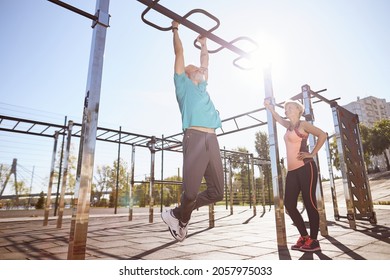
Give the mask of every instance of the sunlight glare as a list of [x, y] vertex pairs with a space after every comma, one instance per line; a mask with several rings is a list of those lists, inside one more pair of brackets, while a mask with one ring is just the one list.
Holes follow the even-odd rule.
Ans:
[[240, 71], [240, 78], [244, 83], [248, 83], [252, 85], [259, 86], [259, 83], [263, 84], [262, 78], [264, 69], [271, 68], [274, 74], [278, 75], [283, 69], [283, 64], [284, 59], [283, 50], [282, 46], [271, 36], [265, 33], [257, 33], [255, 37], [251, 37], [258, 45], [256, 49], [245, 49], [250, 55], [250, 59], [244, 58], [240, 62], [242, 67], [250, 70], [246, 71]]

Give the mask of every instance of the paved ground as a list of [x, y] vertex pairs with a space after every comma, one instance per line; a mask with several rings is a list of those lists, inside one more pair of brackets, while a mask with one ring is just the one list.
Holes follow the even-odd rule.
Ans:
[[[132, 222], [128, 220], [128, 209], [122, 208], [118, 209], [118, 214], [113, 214], [113, 209], [91, 209], [89, 221], [86, 259], [91, 260], [237, 260], [283, 260], [287, 259], [366, 260], [390, 260], [390, 206], [378, 205], [374, 206], [378, 222], [375, 226], [366, 221], [357, 221], [357, 230], [351, 229], [347, 220], [343, 218], [338, 221], [334, 220], [332, 205], [326, 197], [326, 210], [328, 235], [319, 237], [322, 249], [321, 253], [304, 253], [288, 249], [297, 240], [298, 234], [289, 217], [285, 214], [288, 248], [278, 248], [276, 239], [275, 212], [269, 207], [257, 206], [257, 214], [253, 216], [253, 208], [239, 206], [235, 206], [233, 215], [223, 205], [215, 208], [215, 227], [209, 229], [208, 212], [207, 206], [194, 212], [187, 239], [181, 243], [174, 241], [160, 217], [159, 209], [155, 209], [154, 222], [149, 224], [148, 209], [135, 208]], [[50, 217], [48, 226], [43, 226], [43, 211], [0, 211], [0, 259], [7, 260], [66, 260], [70, 227], [70, 211], [65, 212], [62, 229], [56, 229], [56, 217]], [[389, 187], [387, 182], [377, 182], [381, 185], [380, 194], [381, 198], [390, 194], [382, 191]], [[346, 210], [343, 206], [343, 201], [339, 201], [340, 215], [346, 215]], [[325, 197], [330, 196], [325, 192]]]
[[[364, 221], [358, 221], [356, 231], [350, 228], [347, 220], [334, 221], [331, 213], [327, 213], [329, 236], [319, 237], [322, 249], [320, 253], [304, 253], [283, 248], [278, 248], [276, 240], [276, 233], [274, 212], [267, 207], [264, 213], [262, 207], [257, 207], [257, 215], [253, 217], [253, 209], [239, 206], [234, 208], [233, 215], [223, 207], [215, 207], [215, 214], [216, 220], [214, 228], [209, 228], [208, 214], [207, 207], [194, 213], [188, 237], [184, 242], [179, 243], [173, 240], [165, 224], [161, 221], [157, 208], [153, 223], [149, 223], [148, 213], [143, 209], [135, 209], [132, 221], [128, 221], [127, 209], [123, 209], [117, 214], [97, 213], [92, 210], [90, 215], [86, 259], [118, 259], [171, 260], [175, 259], [190, 260], [236, 260], [259, 259], [268, 260], [291, 259], [322, 259], [345, 260], [351, 259], [390, 260], [390, 206], [376, 207], [378, 225], [373, 225]], [[69, 216], [65, 216], [62, 229], [56, 229], [56, 220], [51, 218], [48, 226], [43, 226], [41, 217], [1, 219], [0, 228], [0, 259], [19, 260], [66, 259], [67, 255], [70, 224]], [[286, 228], [288, 247], [292, 245], [298, 237], [296, 229], [291, 223], [290, 219], [286, 215]], [[332, 209], [330, 204], [327, 208]]]

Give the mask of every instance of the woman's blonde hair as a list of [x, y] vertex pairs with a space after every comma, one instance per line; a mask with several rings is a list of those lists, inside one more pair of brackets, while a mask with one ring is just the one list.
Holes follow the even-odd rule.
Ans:
[[298, 109], [301, 117], [303, 115], [304, 111], [304, 107], [299, 101], [293, 100], [288, 100], [284, 103], [284, 107], [285, 109], [288, 104], [294, 104]]

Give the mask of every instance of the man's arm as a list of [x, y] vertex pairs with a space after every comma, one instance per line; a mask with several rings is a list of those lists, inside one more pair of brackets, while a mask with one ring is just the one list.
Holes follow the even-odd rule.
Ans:
[[207, 38], [206, 37], [198, 36], [197, 41], [201, 44], [200, 63], [201, 71], [202, 71], [206, 81], [208, 80], [208, 74], [209, 56], [206, 41]]
[[185, 71], [184, 56], [184, 52], [181, 40], [178, 33], [178, 29], [179, 23], [175, 21], [172, 22], [173, 42], [175, 56], [175, 60], [174, 69], [176, 74], [181, 74]]

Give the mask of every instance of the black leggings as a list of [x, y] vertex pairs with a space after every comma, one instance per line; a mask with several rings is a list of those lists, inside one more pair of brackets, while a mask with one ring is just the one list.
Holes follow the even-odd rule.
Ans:
[[296, 226], [301, 236], [305, 236], [308, 235], [303, 218], [297, 208], [297, 204], [299, 193], [302, 192], [303, 201], [308, 215], [310, 227], [310, 237], [313, 239], [317, 239], [319, 228], [319, 216], [317, 208], [316, 195], [316, 189], [318, 174], [317, 166], [314, 161], [310, 161], [303, 166], [297, 169], [288, 172], [286, 178], [286, 183], [284, 203], [289, 215]]

